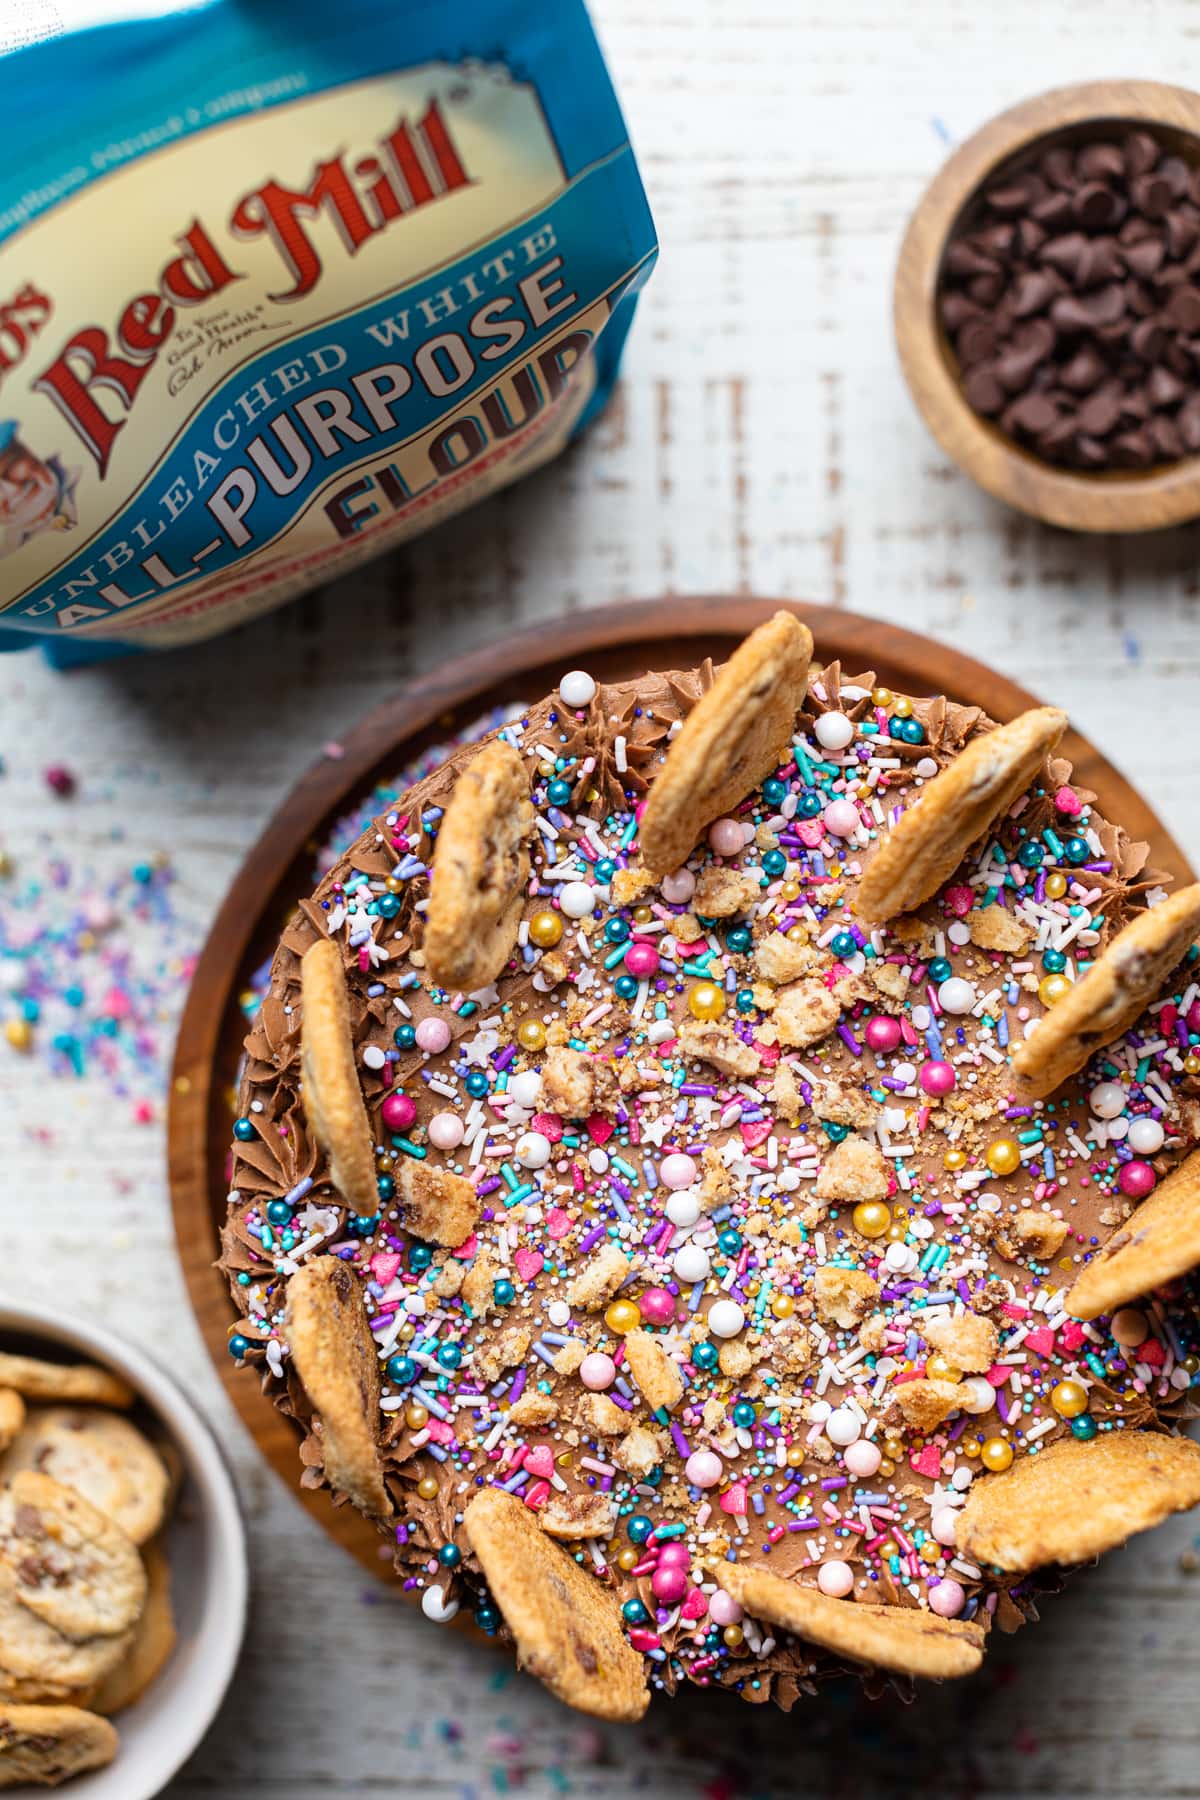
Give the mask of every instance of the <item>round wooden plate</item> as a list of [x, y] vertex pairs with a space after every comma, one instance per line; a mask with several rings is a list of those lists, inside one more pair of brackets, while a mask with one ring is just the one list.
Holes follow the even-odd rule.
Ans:
[[[236, 1368], [225, 1348], [234, 1313], [224, 1279], [214, 1267], [226, 1205], [226, 1162], [233, 1114], [230, 1103], [246, 1023], [236, 999], [252, 971], [272, 953], [285, 919], [299, 897], [311, 891], [314, 845], [337, 818], [426, 747], [502, 702], [539, 699], [571, 667], [582, 666], [601, 679], [625, 679], [647, 668], [690, 667], [709, 655], [723, 660], [754, 625], [784, 606], [809, 624], [820, 660], [839, 658], [853, 673], [874, 669], [881, 681], [912, 694], [945, 692], [1004, 721], [1037, 702], [1027, 691], [959, 652], [894, 625], [818, 605], [723, 596], [689, 596], [588, 611], [508, 636], [407, 685], [371, 712], [345, 739], [343, 757], [316, 762], [279, 808], [244, 863], [224, 902], [199, 959], [182, 1020], [175, 1058], [168, 1125], [169, 1170], [176, 1235], [187, 1284], [202, 1333], [232, 1400], [267, 1461], [325, 1529], [376, 1574], [390, 1574], [376, 1532], [349, 1506], [334, 1509], [326, 1492], [300, 1489], [296, 1431], [262, 1394], [255, 1377]], [[1083, 785], [1098, 792], [1103, 811], [1152, 845], [1152, 863], [1183, 880], [1192, 878], [1185, 856], [1148, 805], [1087, 740], [1070, 731], [1063, 746]]]

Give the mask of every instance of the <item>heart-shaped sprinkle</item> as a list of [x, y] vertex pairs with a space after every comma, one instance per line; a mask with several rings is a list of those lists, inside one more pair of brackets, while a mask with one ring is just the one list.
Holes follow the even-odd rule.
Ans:
[[702, 1590], [696, 1587], [691, 1587], [688, 1592], [680, 1609], [680, 1614], [683, 1619], [690, 1621], [694, 1621], [704, 1617], [708, 1611], [708, 1600]]
[[941, 1451], [934, 1445], [926, 1445], [923, 1449], [910, 1453], [910, 1464], [915, 1471], [929, 1479], [937, 1479], [941, 1470]]

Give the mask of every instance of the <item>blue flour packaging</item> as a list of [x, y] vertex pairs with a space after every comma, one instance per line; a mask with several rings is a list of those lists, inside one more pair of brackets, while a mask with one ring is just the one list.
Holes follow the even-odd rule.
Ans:
[[581, 0], [209, 0], [186, 10], [76, 31], [0, 57], [0, 100], [12, 153], [0, 165], [0, 647], [43, 642], [57, 662], [193, 642], [237, 624], [434, 524], [554, 457], [609, 393], [637, 291], [655, 256], [655, 236], [625, 127]]

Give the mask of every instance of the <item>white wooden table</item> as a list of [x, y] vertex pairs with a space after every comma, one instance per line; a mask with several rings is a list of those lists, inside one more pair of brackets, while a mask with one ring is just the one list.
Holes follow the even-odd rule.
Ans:
[[[890, 274], [904, 218], [952, 142], [1030, 91], [1114, 73], [1186, 80], [1200, 50], [1200, 8], [1186, 0], [1131, 6], [1124, 0], [926, 0], [918, 7], [873, 0], [596, 0], [597, 18], [631, 123], [662, 239], [662, 260], [642, 303], [617, 399], [587, 441], [558, 465], [443, 532], [230, 640], [181, 656], [56, 677], [32, 657], [0, 662], [0, 844], [27, 875], [45, 866], [54, 846], [104, 872], [164, 852], [178, 875], [173, 901], [199, 934], [265, 817], [316, 750], [408, 675], [512, 625], [629, 595], [726, 589], [806, 596], [885, 616], [951, 640], [1059, 703], [1140, 784], [1200, 862], [1196, 697], [1200, 658], [1196, 531], [1144, 541], [1080, 541], [1041, 530], [989, 501], [945, 463], [912, 411], [890, 340]], [[786, 1718], [691, 1694], [630, 1730], [598, 1730], [568, 1714], [500, 1659], [439, 1632], [363, 1578], [264, 1468], [225, 1401], [191, 1320], [174, 1258], [164, 1175], [162, 1120], [140, 1125], [101, 1083], [56, 1081], [0, 1043], [0, 1193], [7, 1247], [0, 1282], [103, 1318], [166, 1356], [207, 1408], [234, 1459], [250, 1525], [256, 1602], [245, 1662], [216, 1729], [169, 1792], [177, 1800], [418, 1793], [718, 1796], [959, 1794], [1200, 1795], [1196, 1693], [1200, 1588], [1179, 1567], [1200, 1522], [1180, 1520], [1111, 1559], [1047, 1607], [1042, 1628], [996, 1645], [977, 1681], [931, 1691], [910, 1712], [836, 1692]], [[41, 772], [55, 760], [89, 773], [74, 802], [51, 802]]]

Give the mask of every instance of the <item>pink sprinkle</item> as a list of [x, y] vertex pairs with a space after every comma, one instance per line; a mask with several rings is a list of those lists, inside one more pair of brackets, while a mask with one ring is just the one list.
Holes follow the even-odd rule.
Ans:
[[528, 1449], [524, 1459], [524, 1466], [535, 1476], [547, 1480], [554, 1472], [554, 1457], [549, 1445], [541, 1444]]
[[[911, 1465], [916, 1472], [932, 1480], [939, 1476], [941, 1468], [941, 1451], [934, 1445], [928, 1445], [920, 1451], [912, 1453], [909, 1460]], [[899, 1541], [899, 1531], [893, 1533]]]

